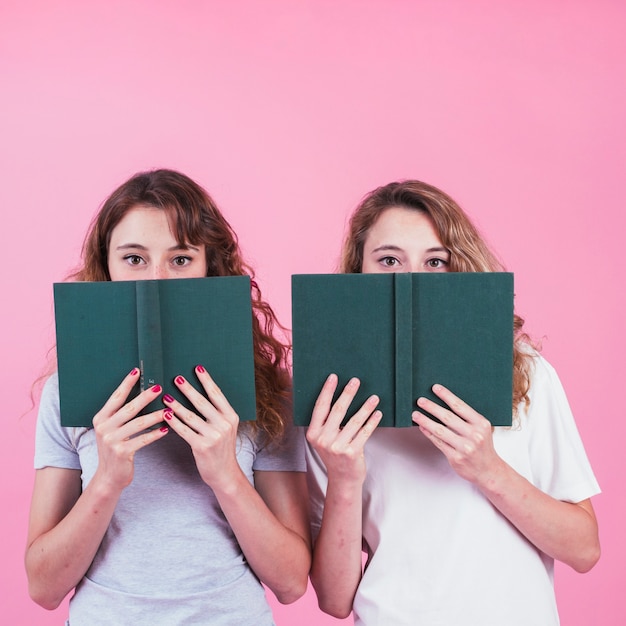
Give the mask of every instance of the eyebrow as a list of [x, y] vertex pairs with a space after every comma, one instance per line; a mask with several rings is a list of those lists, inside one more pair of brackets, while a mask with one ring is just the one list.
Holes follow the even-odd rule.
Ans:
[[[375, 253], [383, 251], [404, 251], [404, 249], [398, 246], [391, 244], [384, 244], [372, 250], [372, 253]], [[440, 247], [433, 247], [426, 250], [427, 253], [438, 252], [444, 252], [449, 253], [449, 250], [442, 246]]]
[[[133, 249], [137, 250], [148, 251], [147, 247], [141, 244], [133, 243], [128, 243], [117, 246], [115, 249], [120, 251], [128, 249]], [[201, 250], [195, 246], [187, 245], [182, 245], [178, 244], [167, 249], [169, 251], [184, 250], [190, 250], [198, 252]]]

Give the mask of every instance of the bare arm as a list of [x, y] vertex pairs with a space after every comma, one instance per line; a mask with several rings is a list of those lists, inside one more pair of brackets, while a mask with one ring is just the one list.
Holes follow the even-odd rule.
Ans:
[[315, 543], [311, 579], [317, 594], [320, 607], [323, 611], [339, 618], [347, 617], [351, 611], [355, 594], [362, 575], [362, 488], [366, 473], [365, 460], [363, 452], [364, 445], [382, 417], [381, 411], [374, 411], [379, 399], [373, 395], [344, 427], [339, 428], [349, 406], [359, 386], [358, 380], [352, 379], [331, 408], [332, 397], [337, 384], [337, 376], [331, 375], [325, 384], [317, 400], [307, 435], [308, 441], [323, 461], [327, 471], [328, 483], [320, 532]]
[[[304, 472], [263, 471], [254, 473], [256, 490], [251, 488], [246, 478], [242, 499], [234, 492], [218, 494], [218, 500], [234, 532], [251, 567], [261, 581], [269, 587], [281, 603], [285, 604], [293, 602], [300, 598], [306, 591], [311, 561], [311, 555], [306, 479]], [[244, 494], [249, 486], [252, 490], [246, 498]]]
[[444, 387], [435, 384], [433, 391], [446, 403], [450, 411], [424, 398], [418, 399], [418, 405], [439, 419], [443, 425], [416, 411], [413, 418], [425, 435], [445, 454], [454, 470], [463, 478], [475, 484], [500, 512], [532, 543], [546, 554], [567, 564], [577, 571], [585, 572], [591, 569], [600, 558], [600, 550], [597, 521], [590, 500], [574, 503], [559, 501], [546, 494], [533, 485], [499, 457], [494, 448], [491, 425], [488, 421]]
[[102, 489], [92, 482], [81, 496], [81, 482], [80, 471], [49, 467], [37, 471], [32, 499], [25, 563], [29, 582], [29, 592], [33, 600], [46, 609], [55, 609], [67, 594], [76, 586], [89, 567], [107, 529], [118, 498], [114, 493]]
[[122, 490], [131, 482], [133, 473], [133, 458], [136, 450], [165, 435], [167, 431], [154, 430], [139, 437], [129, 437], [162, 420], [162, 411], [132, 419], [161, 390], [148, 389], [126, 405], [122, 405], [138, 378], [136, 374], [129, 374], [94, 419], [98, 447], [99, 463], [96, 473], [82, 494], [80, 471], [50, 467], [37, 470], [31, 505], [25, 562], [30, 594], [34, 601], [48, 609], [55, 609], [81, 579], [89, 567], [107, 529]]
[[200, 475], [213, 490], [250, 566], [262, 582], [268, 586], [282, 603], [294, 602], [306, 592], [311, 556], [305, 474], [301, 472], [256, 472], [254, 487], [239, 466], [236, 456], [238, 417], [221, 391], [203, 368], [197, 368], [196, 373], [208, 397], [200, 394], [186, 381], [180, 377], [176, 379], [177, 386], [188, 397], [202, 417], [170, 398], [163, 398], [171, 409], [166, 414], [167, 422], [191, 447]]

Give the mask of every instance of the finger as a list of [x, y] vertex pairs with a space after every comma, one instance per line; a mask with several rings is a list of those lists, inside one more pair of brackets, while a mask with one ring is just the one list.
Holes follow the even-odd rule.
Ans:
[[412, 419], [419, 427], [422, 433], [442, 450], [444, 446], [449, 447], [454, 447], [455, 443], [459, 440], [459, 436], [452, 430], [445, 425], [434, 420], [428, 416], [418, 411], [412, 412]]
[[107, 400], [103, 406], [94, 418], [94, 422], [111, 416], [124, 405], [130, 393], [139, 380], [139, 376], [140, 372], [138, 368], [133, 368], [126, 376]]
[[323, 425], [329, 413], [333, 398], [338, 382], [338, 378], [335, 374], [331, 373], [326, 380], [317, 398], [312, 412], [312, 416], [310, 421], [309, 430], [316, 430]]
[[139, 370], [135, 368], [126, 376], [122, 382], [109, 398], [103, 407], [95, 416], [93, 422], [94, 426], [113, 420], [115, 425], [120, 425], [132, 419], [146, 406], [161, 394], [162, 389], [160, 385], [154, 385], [148, 389], [142, 392], [132, 400], [125, 404], [128, 396], [139, 379]]
[[375, 421], [371, 421], [374, 416], [374, 411], [379, 402], [379, 397], [375, 395], [369, 397], [361, 407], [348, 421], [342, 429], [338, 440], [344, 439], [351, 442], [355, 437], [360, 432], [365, 428], [365, 434], [369, 437], [382, 417], [382, 411], [376, 411], [380, 414]]
[[440, 450], [445, 454], [453, 450], [452, 446], [426, 427], [419, 425], [420, 430], [425, 436], [428, 439]]
[[417, 406], [424, 411], [430, 416], [419, 414], [433, 423], [433, 417], [450, 428], [453, 425], [455, 420], [460, 421], [459, 417], [455, 415], [448, 409], [429, 399], [421, 396], [417, 401]]
[[[212, 423], [219, 423], [220, 415], [201, 394], [194, 390], [199, 400], [203, 399], [206, 406], [204, 412], [200, 415], [190, 410], [172, 397], [167, 394], [163, 397], [163, 401], [167, 406], [164, 416], [168, 423], [181, 434], [183, 427], [178, 427], [179, 423], [195, 433], [206, 432], [207, 423], [210, 419], [206, 416], [209, 412], [212, 414], [211, 419]], [[190, 387], [189, 383], [184, 383]]]
[[230, 411], [234, 412], [228, 400], [218, 385], [217, 385], [203, 365], [198, 364], [195, 369], [195, 372], [205, 392], [208, 399], [217, 410], [223, 414], [225, 414]]
[[346, 385], [337, 399], [332, 406], [325, 423], [325, 427], [332, 429], [339, 429], [346, 416], [347, 411], [355, 396], [360, 386], [360, 380], [357, 378], [352, 378]]
[[110, 416], [109, 421], [116, 426], [120, 426], [136, 418], [141, 411], [154, 400], [158, 398], [162, 391], [162, 387], [157, 384], [145, 390], [123, 406], [114, 414]]
[[166, 425], [174, 431], [191, 445], [194, 437], [206, 433], [207, 425], [206, 421], [200, 417], [179, 404], [176, 408], [172, 407], [166, 408], [163, 415]]
[[444, 402], [450, 409], [454, 413], [466, 421], [473, 422], [484, 418], [468, 404], [444, 386], [440, 384], [435, 384], [432, 388], [433, 393]]
[[[175, 385], [188, 399], [192, 404], [196, 410], [206, 420], [214, 420], [219, 419], [220, 412], [211, 402], [182, 376], [178, 375], [174, 380]], [[166, 394], [163, 399], [166, 404], [175, 410], [176, 413], [179, 414], [179, 409], [185, 408], [181, 404], [177, 402], [170, 396]], [[186, 413], [180, 413], [180, 415], [186, 415]]]
[[164, 413], [163, 409], [159, 409], [159, 410], [144, 414], [137, 415], [137, 416], [119, 427], [119, 437], [122, 439], [127, 440], [135, 438], [146, 431], [158, 430], [157, 425], [162, 424], [164, 417]]
[[380, 422], [383, 416], [382, 411], [376, 409], [370, 416], [367, 420], [365, 424], [358, 430], [357, 436], [362, 437], [366, 442], [374, 431]]
[[[133, 453], [142, 448], [167, 435], [170, 429], [165, 425], [158, 428], [150, 428], [130, 438], [127, 444], [131, 452]], [[158, 415], [157, 422], [162, 421], [163, 411], [161, 410], [154, 413]]]

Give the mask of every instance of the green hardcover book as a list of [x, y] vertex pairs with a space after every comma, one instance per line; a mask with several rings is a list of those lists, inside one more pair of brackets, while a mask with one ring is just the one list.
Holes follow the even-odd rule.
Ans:
[[[256, 416], [250, 279], [246, 276], [181, 279], [102, 282], [56, 283], [54, 287], [61, 421], [63, 426], [91, 426], [93, 418], [132, 367], [140, 367], [141, 379], [131, 397], [155, 384], [161, 384], [164, 390], [191, 409], [191, 405], [172, 383], [176, 375], [184, 375], [198, 390], [202, 390], [193, 370], [197, 364], [202, 364], [212, 376], [242, 420], [254, 420]], [[144, 409], [144, 413], [166, 407], [159, 398]]]
[[410, 426], [418, 397], [425, 396], [443, 405], [430, 390], [435, 383], [443, 384], [497, 426], [510, 426], [512, 418], [513, 316], [513, 275], [509, 273], [396, 273], [376, 274], [293, 275], [292, 280], [293, 375], [294, 417], [296, 424], [308, 425], [315, 401], [328, 374], [337, 373], [340, 391], [352, 376], [360, 379], [361, 386], [351, 406], [349, 416], [372, 394], [378, 394], [383, 415], [382, 426]]

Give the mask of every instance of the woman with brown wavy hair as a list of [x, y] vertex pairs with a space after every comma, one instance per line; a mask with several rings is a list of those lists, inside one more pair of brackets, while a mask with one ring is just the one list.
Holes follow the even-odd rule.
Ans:
[[[277, 319], [252, 279], [253, 333], [258, 412], [256, 422], [239, 422], [239, 418], [202, 364], [194, 370], [203, 395], [181, 376], [174, 382], [197, 410], [194, 414], [168, 395], [163, 396], [164, 409], [130, 420], [162, 392], [159, 384], [126, 401], [140, 376], [137, 368], [130, 372], [93, 420], [93, 428], [63, 428], [60, 423], [57, 375], [51, 375], [43, 390], [38, 417], [35, 462], [36, 476], [31, 509], [26, 559], [31, 597], [45, 608], [54, 609], [73, 588], [69, 618], [72, 626], [119, 623], [148, 624], [273, 624], [262, 583], [268, 586], [282, 603], [292, 602], [304, 593], [311, 561], [305, 496], [303, 440], [285, 413], [289, 384], [286, 369], [287, 348], [273, 335]], [[83, 248], [83, 265], [70, 277], [79, 281], [130, 280], [255, 275], [243, 260], [236, 235], [206, 191], [187, 176], [175, 171], [162, 169], [137, 174], [116, 189], [104, 203], [89, 230]]]
[[[374, 395], [341, 427], [359, 383], [354, 378], [332, 403], [338, 377], [331, 375], [320, 393], [307, 434], [309, 470], [315, 542], [311, 578], [323, 610], [341, 618], [354, 610], [355, 624], [457, 625], [462, 624], [500, 625], [559, 624], [552, 581], [555, 558], [582, 572], [591, 569], [599, 558], [598, 528], [590, 498], [599, 491], [558, 377], [523, 331], [523, 319], [514, 316], [513, 428], [492, 428], [489, 421], [440, 384], [432, 388], [448, 409], [420, 397], [413, 418], [416, 429], [375, 428], [382, 418]], [[369, 193], [353, 212], [342, 252], [340, 272], [351, 273], [411, 272], [479, 272], [504, 271], [500, 263], [462, 209], [444, 192], [418, 180], [392, 182]], [[362, 569], [362, 549], [367, 555], [367, 566]]]

